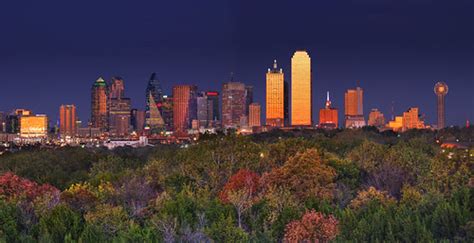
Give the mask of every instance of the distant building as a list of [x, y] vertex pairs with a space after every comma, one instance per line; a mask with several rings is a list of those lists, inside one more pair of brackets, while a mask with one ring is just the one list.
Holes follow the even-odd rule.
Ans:
[[5, 116], [5, 125], [4, 130], [6, 133], [13, 134], [17, 134], [20, 132], [19, 117], [19, 116], [13, 113]]
[[331, 107], [331, 102], [329, 96], [329, 92], [327, 92], [327, 97], [325, 105], [325, 108], [319, 110], [319, 127], [325, 129], [334, 129], [338, 128], [338, 110], [334, 108]]
[[125, 98], [125, 93], [124, 82], [122, 78], [118, 77], [113, 77], [109, 92], [109, 135], [112, 137], [124, 137], [128, 136], [130, 131], [131, 117], [131, 101], [129, 98]]
[[385, 119], [384, 114], [377, 109], [372, 109], [370, 113], [369, 114], [368, 125], [370, 126], [374, 126], [380, 128], [384, 127], [385, 125]]
[[76, 120], [77, 122], [77, 114], [75, 105], [61, 105], [59, 111], [59, 115], [60, 119], [59, 123], [59, 129], [60, 135], [62, 138], [67, 137], [75, 137], [77, 133]]
[[156, 73], [152, 73], [147, 85], [146, 92], [146, 110], [145, 108], [146, 116], [146, 125], [153, 133], [157, 133], [163, 130], [165, 126], [165, 122], [163, 118], [162, 110], [163, 102], [163, 93], [161, 83], [156, 77]]
[[6, 114], [4, 112], [0, 112], [0, 133], [6, 133]]
[[192, 124], [192, 120], [195, 120], [197, 117], [197, 106], [196, 102], [197, 92], [197, 86], [191, 85], [177, 85], [173, 87], [173, 117], [174, 131], [179, 132], [185, 132], [190, 129]]
[[445, 96], [447, 95], [448, 91], [448, 87], [446, 83], [442, 82], [437, 82], [434, 88], [434, 91], [437, 97], [437, 129], [441, 129], [447, 126], [445, 122], [446, 118], [445, 111]]
[[362, 127], [366, 125], [363, 113], [363, 88], [358, 87], [354, 89], [348, 89], [345, 93], [345, 128], [355, 128]]
[[242, 121], [244, 124], [247, 119], [247, 115], [246, 114], [247, 110], [246, 106], [247, 100], [247, 90], [245, 84], [239, 82], [235, 82], [231, 81], [223, 84], [222, 95], [222, 125], [224, 129], [231, 128], [236, 128], [242, 126]]
[[47, 138], [48, 132], [48, 117], [45, 115], [29, 115], [27, 116], [21, 116], [20, 119], [20, 136], [23, 138], [40, 138], [42, 139]]
[[249, 117], [248, 126], [251, 127], [257, 127], [261, 126], [261, 108], [260, 104], [257, 103], [253, 103], [249, 105]]
[[131, 124], [133, 131], [140, 133], [144, 131], [143, 130], [145, 126], [145, 119], [146, 115], [145, 111], [136, 109], [132, 109], [131, 112]]
[[162, 118], [164, 122], [165, 130], [168, 131], [173, 131], [173, 98], [169, 96], [165, 95], [163, 96], [162, 111]]
[[312, 90], [311, 67], [311, 59], [306, 51], [296, 51], [293, 56], [291, 60], [291, 79], [292, 83], [291, 90], [291, 126], [312, 126]]
[[103, 78], [99, 77], [94, 83], [91, 90], [91, 119], [92, 127], [98, 128], [102, 131], [106, 131], [108, 128], [108, 89], [107, 84]]
[[245, 87], [245, 92], [246, 102], [245, 106], [246, 110], [246, 115], [248, 118], [249, 114], [249, 107], [253, 102], [253, 86], [247, 85]]
[[266, 125], [274, 127], [283, 127], [287, 125], [288, 121], [288, 84], [284, 80], [284, 74], [282, 68], [278, 69], [277, 62], [278, 61], [274, 60], [273, 68], [268, 70], [266, 74]]
[[211, 97], [211, 99], [207, 96], [207, 92], [201, 92], [198, 94], [197, 101], [197, 114], [198, 128], [207, 128], [212, 127], [214, 116], [213, 114], [214, 110], [214, 101]]
[[209, 105], [211, 105], [212, 109], [211, 122], [210, 126], [213, 127], [217, 127], [220, 123], [220, 119], [219, 98], [219, 93], [216, 91], [208, 91], [207, 90], [206, 95], [208, 99]]
[[425, 127], [424, 122], [420, 117], [419, 113], [419, 109], [417, 107], [413, 107], [404, 112], [402, 116], [396, 116], [394, 121], [390, 121], [388, 125], [388, 128], [392, 129], [393, 131], [402, 132], [403, 132], [410, 129], [424, 129]]

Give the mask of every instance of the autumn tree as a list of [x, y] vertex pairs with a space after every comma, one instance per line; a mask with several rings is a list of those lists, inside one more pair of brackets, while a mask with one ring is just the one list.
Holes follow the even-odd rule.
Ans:
[[332, 240], [337, 236], [339, 231], [338, 226], [338, 221], [333, 215], [326, 216], [323, 214], [314, 210], [305, 213], [300, 220], [296, 220], [289, 223], [286, 227], [285, 231], [284, 242], [328, 242]]
[[329, 199], [333, 199], [333, 190], [335, 186], [334, 182], [336, 177], [336, 173], [334, 168], [328, 165], [326, 161], [322, 160], [318, 153], [318, 151], [314, 149], [309, 149], [304, 152], [301, 152], [290, 158], [282, 167], [276, 168], [263, 176], [263, 180], [267, 188], [273, 186], [286, 188], [301, 202], [309, 198]]
[[257, 194], [260, 188], [260, 176], [254, 172], [244, 169], [240, 169], [237, 173], [233, 175], [225, 185], [223, 189], [219, 195], [220, 200], [224, 203], [228, 203], [232, 204], [235, 208], [237, 212], [238, 220], [238, 224], [241, 229], [242, 227], [242, 214], [251, 207], [258, 199]]

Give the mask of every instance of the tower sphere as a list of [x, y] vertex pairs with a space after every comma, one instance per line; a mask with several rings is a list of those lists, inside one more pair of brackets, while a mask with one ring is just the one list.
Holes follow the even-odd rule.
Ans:
[[442, 82], [437, 82], [434, 87], [434, 91], [436, 95], [446, 95], [448, 92], [448, 87], [446, 83]]

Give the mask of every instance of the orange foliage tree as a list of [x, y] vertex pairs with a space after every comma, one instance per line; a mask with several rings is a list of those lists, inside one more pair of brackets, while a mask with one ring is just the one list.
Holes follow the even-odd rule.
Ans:
[[332, 199], [333, 195], [333, 190], [335, 186], [334, 182], [336, 177], [336, 173], [335, 169], [322, 160], [316, 149], [309, 149], [304, 152], [298, 153], [289, 159], [282, 167], [276, 168], [263, 176], [263, 181], [266, 187], [279, 187], [286, 188], [300, 201], [313, 197], [317, 197], [321, 199]]
[[257, 173], [250, 171], [246, 169], [240, 169], [237, 173], [233, 175], [225, 185], [222, 191], [220, 192], [219, 197], [222, 202], [232, 204], [235, 208], [237, 212], [238, 220], [239, 227], [242, 227], [241, 219], [242, 213], [243, 213], [254, 205], [254, 203], [258, 201], [258, 194], [260, 187], [260, 177]]
[[284, 242], [328, 242], [336, 238], [339, 231], [338, 228], [339, 221], [332, 215], [326, 216], [320, 212], [316, 212], [314, 209], [310, 211], [305, 213], [300, 220], [296, 220], [289, 223], [286, 227], [285, 231]]

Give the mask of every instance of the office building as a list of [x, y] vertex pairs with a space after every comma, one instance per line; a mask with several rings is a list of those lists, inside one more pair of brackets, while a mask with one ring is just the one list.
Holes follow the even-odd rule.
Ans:
[[145, 126], [145, 119], [146, 115], [145, 111], [136, 109], [132, 109], [131, 112], [131, 124], [133, 131], [137, 132], [138, 133], [142, 133]]
[[287, 125], [288, 115], [288, 87], [287, 82], [284, 81], [284, 74], [282, 68], [278, 69], [277, 62], [275, 59], [272, 70], [269, 68], [266, 74], [266, 125], [274, 127], [283, 127]]
[[445, 102], [445, 96], [447, 95], [448, 91], [448, 87], [446, 83], [442, 82], [437, 82], [434, 87], [434, 91], [437, 97], [437, 129], [441, 129], [445, 127], [446, 127]]
[[128, 136], [130, 132], [131, 116], [131, 100], [125, 97], [125, 88], [123, 79], [119, 77], [113, 77], [109, 92], [109, 135], [116, 138], [120, 137], [124, 137]]
[[291, 60], [291, 100], [292, 98], [291, 107], [291, 126], [312, 126], [312, 88], [311, 59], [306, 51], [296, 51], [293, 56]]
[[398, 132], [403, 132], [410, 129], [423, 129], [425, 128], [424, 121], [422, 120], [417, 107], [411, 107], [413, 108], [409, 108], [406, 112], [404, 112], [402, 116], [397, 116], [394, 121], [390, 121], [388, 125], [388, 128]]
[[370, 126], [374, 126], [378, 128], [382, 128], [385, 127], [385, 119], [384, 114], [377, 109], [372, 109], [370, 113], [369, 112], [368, 125]]
[[325, 129], [334, 129], [338, 128], [338, 110], [334, 108], [331, 107], [331, 103], [329, 95], [329, 92], [327, 92], [327, 97], [325, 105], [325, 108], [319, 110], [319, 127]]
[[246, 106], [247, 100], [246, 96], [247, 92], [246, 85], [240, 82], [235, 82], [231, 81], [223, 84], [222, 95], [222, 126], [224, 129], [231, 128], [237, 128], [241, 126], [246, 123], [247, 119], [247, 115], [246, 114], [247, 110]]
[[164, 127], [166, 131], [173, 131], [173, 97], [167, 95], [163, 95], [162, 112], [162, 118], [164, 123]]
[[24, 138], [28, 138], [41, 139], [47, 138], [48, 132], [48, 117], [45, 115], [29, 115], [27, 116], [21, 116], [20, 119], [20, 137]]
[[162, 131], [165, 127], [165, 122], [163, 118], [162, 110], [163, 102], [163, 93], [161, 83], [156, 77], [156, 73], [152, 73], [147, 85], [146, 92], [146, 110], [145, 108], [146, 116], [146, 126], [150, 129], [152, 133], [158, 133]]
[[249, 125], [247, 126], [252, 127], [260, 127], [261, 125], [261, 108], [260, 104], [256, 103], [253, 103], [249, 105], [249, 122], [248, 120]]
[[197, 94], [197, 86], [191, 85], [177, 85], [173, 87], [173, 123], [175, 132], [185, 132], [191, 128], [192, 122], [193, 120], [197, 119], [197, 106], [196, 102]]
[[103, 78], [99, 77], [92, 86], [91, 93], [91, 119], [92, 127], [99, 128], [102, 132], [107, 131], [108, 127], [108, 89], [107, 84]]
[[212, 120], [214, 124], [219, 123], [220, 119], [219, 99], [219, 93], [216, 91], [207, 91], [206, 93], [207, 99], [208, 97], [209, 102], [212, 102]]
[[363, 89], [360, 87], [353, 89], [348, 89], [345, 93], [345, 128], [357, 128], [362, 127], [366, 125], [365, 120], [363, 113]]
[[62, 138], [71, 137], [75, 137], [77, 133], [77, 114], [75, 105], [61, 105], [59, 111], [59, 129], [60, 135]]

